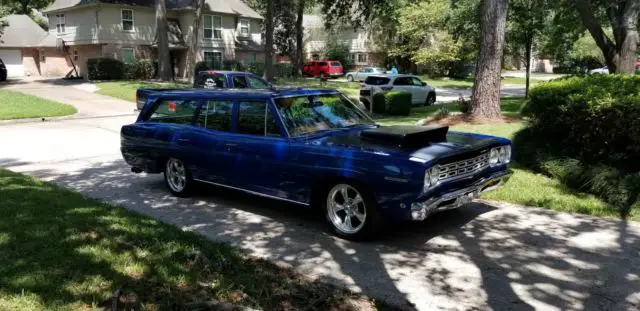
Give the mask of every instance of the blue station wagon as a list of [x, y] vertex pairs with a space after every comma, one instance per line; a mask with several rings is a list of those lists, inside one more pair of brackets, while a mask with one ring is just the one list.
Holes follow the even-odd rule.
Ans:
[[284, 90], [161, 90], [150, 92], [136, 122], [121, 128], [121, 153], [134, 172], [163, 173], [169, 191], [178, 196], [187, 196], [197, 181], [243, 191], [253, 194], [321, 209], [329, 225], [337, 235], [350, 239], [362, 239], [374, 235], [385, 221], [421, 221], [434, 212], [458, 207], [479, 196], [481, 192], [498, 188], [512, 175], [507, 166], [511, 158], [511, 142], [504, 138], [450, 131], [443, 126], [379, 126], [338, 91], [326, 89], [317, 90], [296, 88]]

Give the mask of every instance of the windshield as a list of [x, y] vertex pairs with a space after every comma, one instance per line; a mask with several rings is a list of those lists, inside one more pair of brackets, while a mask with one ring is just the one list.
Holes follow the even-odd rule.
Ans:
[[354, 127], [362, 125], [373, 125], [375, 124], [368, 116], [342, 95], [338, 94], [329, 94], [325, 95], [304, 96], [279, 98], [275, 100], [276, 104], [289, 133], [293, 137], [328, 130]]

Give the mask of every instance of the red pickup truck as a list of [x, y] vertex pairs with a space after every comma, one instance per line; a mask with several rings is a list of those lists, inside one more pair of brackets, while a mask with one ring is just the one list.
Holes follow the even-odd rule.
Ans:
[[332, 77], [333, 78], [338, 77], [343, 75], [344, 73], [342, 65], [339, 61], [331, 60], [324, 60], [322, 61], [314, 61], [306, 63], [303, 67], [303, 74], [309, 76], [324, 78]]

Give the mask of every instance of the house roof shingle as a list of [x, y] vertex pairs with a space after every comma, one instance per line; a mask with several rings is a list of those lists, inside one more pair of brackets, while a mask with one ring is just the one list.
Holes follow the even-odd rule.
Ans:
[[[210, 11], [231, 14], [236, 14], [245, 17], [261, 19], [263, 17], [240, 0], [205, 0], [205, 9]], [[48, 12], [91, 4], [105, 3], [106, 4], [117, 4], [150, 7], [154, 7], [155, 3], [155, 0], [57, 0], [43, 11]], [[194, 0], [167, 0], [167, 9], [192, 9], [194, 6]]]
[[3, 27], [3, 33], [0, 39], [0, 47], [38, 47], [43, 39], [47, 36], [47, 32], [44, 30], [27, 15], [8, 15], [5, 19], [8, 24], [7, 26]]

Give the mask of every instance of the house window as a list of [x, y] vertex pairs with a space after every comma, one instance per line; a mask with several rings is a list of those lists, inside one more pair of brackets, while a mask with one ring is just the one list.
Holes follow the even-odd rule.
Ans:
[[125, 31], [134, 31], [133, 24], [134, 26], [134, 14], [133, 10], [128, 9], [124, 9], [122, 10], [121, 11], [121, 18], [122, 30]]
[[249, 36], [250, 30], [250, 24], [249, 20], [245, 19], [241, 19], [240, 22], [240, 35], [243, 36]]
[[357, 55], [356, 53], [351, 53], [349, 56], [349, 58], [352, 63], [356, 63]]
[[63, 14], [56, 14], [56, 29], [57, 33], [62, 34], [66, 33], [65, 32], [65, 15]]
[[77, 49], [74, 49], [73, 52], [73, 59], [74, 61], [78, 61], [79, 57], [79, 53]]
[[213, 63], [215, 68], [221, 67], [222, 61], [222, 54], [221, 52], [213, 51], [205, 51], [204, 54], [204, 61]]
[[129, 64], [134, 62], [135, 60], [135, 56], [134, 49], [132, 48], [123, 48], [122, 51], [122, 55], [123, 61], [125, 64]]
[[367, 63], [367, 54], [365, 53], [359, 53], [358, 56], [357, 62], [360, 63]]
[[204, 39], [222, 39], [222, 23], [221, 16], [209, 15], [204, 15], [204, 21], [203, 25], [204, 29]]
[[41, 62], [45, 62], [46, 60], [46, 58], [45, 53], [43, 49], [41, 49], [40, 51], [39, 49], [40, 61]]

